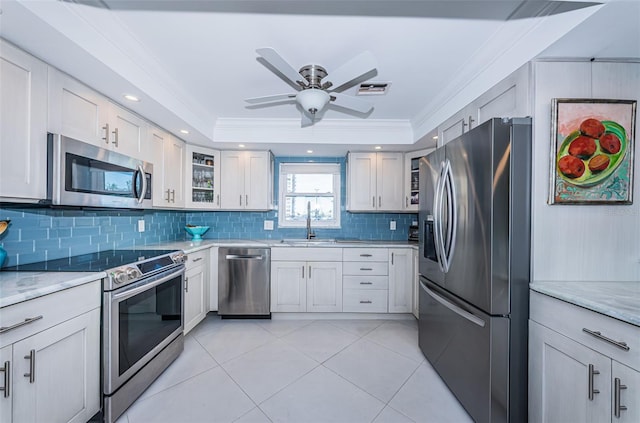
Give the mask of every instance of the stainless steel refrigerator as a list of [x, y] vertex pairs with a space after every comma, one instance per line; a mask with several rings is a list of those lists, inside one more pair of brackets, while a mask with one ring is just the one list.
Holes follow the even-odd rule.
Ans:
[[527, 331], [530, 263], [531, 129], [531, 118], [500, 119], [495, 117], [442, 147], [420, 160], [420, 242], [419, 344], [423, 353], [464, 407], [476, 422], [523, 422], [527, 420]]

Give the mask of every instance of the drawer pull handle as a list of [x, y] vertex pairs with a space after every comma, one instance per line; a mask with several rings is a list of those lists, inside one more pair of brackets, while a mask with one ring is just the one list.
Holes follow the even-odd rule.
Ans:
[[621, 405], [621, 390], [628, 389], [626, 385], [621, 384], [621, 378], [614, 378], [614, 413], [615, 417], [620, 418], [621, 414], [621, 411], [627, 410], [627, 406]]
[[34, 383], [35, 381], [35, 373], [36, 357], [36, 353], [35, 349], [31, 349], [29, 355], [24, 356], [24, 359], [26, 359], [30, 361], [29, 366], [29, 373], [25, 373], [24, 376], [29, 378], [29, 383]]
[[598, 331], [593, 331], [583, 327], [582, 331], [599, 339], [609, 343], [617, 347], [626, 351], [629, 351], [630, 349], [626, 342], [614, 340], [603, 335]]
[[370, 300], [362, 300], [358, 302], [360, 302], [360, 304], [370, 304], [373, 302]]
[[4, 327], [0, 327], [0, 334], [4, 333], [17, 328], [31, 323], [41, 319], [43, 318], [43, 315], [41, 315], [34, 317], [25, 319], [23, 322], [20, 322], [10, 326]]
[[11, 374], [10, 365], [10, 361], [5, 361], [4, 365], [1, 369], [0, 367], [0, 372], [4, 372], [4, 385], [0, 390], [1, 391], [3, 391], [3, 397], [7, 399], [10, 395], [10, 380]]
[[371, 271], [374, 269], [370, 268], [360, 268], [361, 271]]
[[372, 257], [372, 254], [360, 254], [360, 257]]
[[197, 262], [203, 259], [203, 257], [199, 257], [197, 258], [196, 258], [192, 260], [193, 262]]
[[360, 282], [360, 285], [372, 285], [372, 282]]
[[596, 394], [600, 393], [600, 391], [594, 388], [594, 376], [600, 374], [599, 370], [595, 370], [595, 368], [593, 364], [589, 364], [588, 367], [588, 399], [591, 401], [595, 400], [594, 399], [594, 394]]

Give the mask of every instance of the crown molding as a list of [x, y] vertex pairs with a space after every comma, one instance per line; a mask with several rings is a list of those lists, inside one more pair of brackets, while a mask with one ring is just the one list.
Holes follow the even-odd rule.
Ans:
[[366, 120], [344, 119], [323, 119], [311, 126], [302, 128], [299, 119], [258, 119], [236, 118], [218, 118], [214, 130], [214, 142], [284, 143], [335, 144], [373, 144], [402, 145], [413, 144], [413, 131], [409, 120]]

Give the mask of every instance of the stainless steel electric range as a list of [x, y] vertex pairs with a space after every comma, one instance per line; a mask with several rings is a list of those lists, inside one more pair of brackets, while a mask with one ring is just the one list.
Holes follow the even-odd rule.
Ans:
[[112, 423], [125, 411], [183, 350], [184, 301], [183, 292], [186, 255], [182, 251], [168, 250], [137, 250], [133, 249], [91, 253], [60, 259], [9, 267], [3, 271], [107, 272], [102, 287], [102, 365], [103, 411], [105, 422]]

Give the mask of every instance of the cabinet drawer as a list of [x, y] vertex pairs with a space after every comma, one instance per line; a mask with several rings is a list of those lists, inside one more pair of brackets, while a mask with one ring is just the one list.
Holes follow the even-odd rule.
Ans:
[[208, 248], [203, 250], [202, 250], [191, 253], [188, 254], [188, 259], [186, 263], [186, 269], [190, 269], [205, 264], [210, 253]]
[[271, 247], [271, 261], [335, 261], [339, 262], [342, 261], [342, 248], [326, 247], [301, 247]]
[[384, 248], [344, 248], [343, 253], [343, 261], [376, 262], [388, 262], [388, 249]]
[[[531, 319], [578, 342], [636, 370], [640, 370], [640, 327], [635, 326], [601, 314], [531, 290], [530, 301]], [[625, 342], [629, 348], [628, 352], [611, 343], [586, 332], [584, 329], [594, 332], [599, 332], [603, 336], [615, 342]]]
[[348, 289], [364, 289], [369, 290], [373, 289], [384, 290], [388, 289], [388, 276], [363, 276], [359, 275], [357, 276], [343, 276], [343, 288]]
[[361, 276], [374, 275], [388, 275], [388, 262], [343, 262], [343, 275], [357, 275]]
[[343, 292], [343, 312], [363, 312], [386, 313], [388, 307], [387, 303], [388, 299], [388, 290], [383, 290], [345, 289]]
[[7, 327], [41, 315], [42, 318], [3, 333], [0, 337], [0, 348], [13, 343], [65, 321], [99, 307], [101, 303], [101, 280], [77, 286], [20, 303], [5, 307], [1, 309], [2, 317], [1, 321], [2, 326]]

